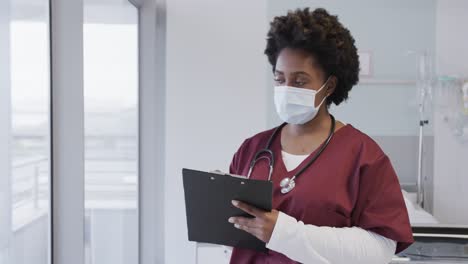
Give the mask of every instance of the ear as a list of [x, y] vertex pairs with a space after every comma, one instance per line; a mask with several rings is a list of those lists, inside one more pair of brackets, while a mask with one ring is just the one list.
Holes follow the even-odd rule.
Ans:
[[329, 96], [334, 93], [334, 92], [336, 88], [338, 83], [338, 79], [337, 77], [332, 75], [329, 80], [327, 84], [326, 91], [327, 96]]

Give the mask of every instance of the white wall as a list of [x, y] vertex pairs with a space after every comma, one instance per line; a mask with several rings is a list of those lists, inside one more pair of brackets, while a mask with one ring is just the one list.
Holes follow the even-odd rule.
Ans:
[[[435, 139], [434, 152], [434, 214], [441, 222], [457, 224], [468, 224], [468, 206], [465, 202], [468, 201], [468, 192], [465, 191], [468, 186], [468, 169], [467, 165], [468, 157], [468, 144], [462, 144], [453, 136], [451, 131], [440, 115], [436, 113], [435, 117], [434, 132]], [[464, 0], [439, 0], [437, 4], [437, 33], [436, 44], [437, 58], [436, 58], [438, 74], [458, 75], [462, 77], [468, 77], [468, 34], [465, 25], [468, 25], [468, 1]]]
[[468, 1], [464, 0], [438, 0], [437, 4], [436, 43], [437, 58], [436, 58], [438, 74], [458, 75], [462, 77], [468, 77], [468, 34], [465, 27], [461, 26], [468, 24]]
[[185, 167], [208, 170], [213, 169], [227, 169], [234, 153], [244, 139], [266, 128], [266, 103], [270, 98], [265, 98], [267, 61], [263, 53], [267, 28], [266, 9], [266, 0], [249, 1], [245, 0], [230, 1], [208, 0], [169, 0], [167, 4], [167, 22], [166, 129], [165, 224], [166, 228], [165, 247], [165, 263], [195, 263], [195, 248], [193, 243], [187, 241], [187, 234], [181, 169]]

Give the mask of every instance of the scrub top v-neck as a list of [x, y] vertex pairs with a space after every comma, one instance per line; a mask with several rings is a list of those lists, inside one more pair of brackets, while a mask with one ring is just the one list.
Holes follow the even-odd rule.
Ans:
[[[296, 179], [296, 187], [289, 193], [285, 194], [281, 193], [280, 181], [286, 177], [291, 177], [314, 156], [319, 147], [304, 160], [292, 172], [287, 170], [282, 159], [281, 138], [279, 134], [274, 140], [271, 147], [275, 155], [275, 166], [271, 180], [274, 186], [273, 195], [273, 208], [293, 217], [305, 223], [318, 226], [345, 227], [357, 226], [397, 241], [397, 253], [407, 247], [412, 241], [412, 234], [406, 209], [398, 180], [389, 159], [372, 139], [349, 124], [334, 132], [334, 136], [325, 150], [313, 164]], [[247, 175], [250, 162], [257, 151], [263, 148], [275, 129], [271, 129], [246, 139], [234, 156], [230, 168], [230, 173], [242, 175]], [[296, 263], [280, 253], [271, 250], [267, 253], [261, 253], [250, 250], [234, 248], [230, 263]], [[268, 178], [268, 161], [264, 159], [257, 163], [251, 174], [252, 179], [264, 180]]]

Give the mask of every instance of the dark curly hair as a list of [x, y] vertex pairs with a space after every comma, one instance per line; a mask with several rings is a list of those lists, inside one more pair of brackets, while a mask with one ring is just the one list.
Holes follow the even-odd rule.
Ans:
[[327, 75], [327, 76], [334, 75], [338, 80], [334, 93], [327, 98], [327, 106], [333, 102], [337, 105], [348, 98], [348, 93], [359, 80], [359, 60], [354, 39], [347, 28], [340, 23], [337, 16], [330, 15], [324, 8], [318, 8], [311, 12], [308, 8], [293, 11], [289, 11], [287, 15], [275, 17], [270, 24], [270, 29], [267, 36], [267, 43], [265, 51], [269, 61], [275, 71], [276, 60], [281, 50], [285, 48], [299, 49], [311, 54]]

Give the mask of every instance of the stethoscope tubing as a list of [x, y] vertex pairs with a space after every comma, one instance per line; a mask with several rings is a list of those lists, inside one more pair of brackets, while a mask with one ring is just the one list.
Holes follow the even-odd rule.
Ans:
[[[256, 152], [250, 164], [248, 173], [246, 178], [250, 178], [253, 169], [258, 160], [264, 158], [269, 160], [269, 168], [268, 181], [271, 181], [271, 179], [275, 163], [275, 156], [273, 152], [270, 148], [273, 141], [276, 137], [279, 132], [287, 123], [283, 123], [279, 126], [278, 126], [270, 137], [266, 145], [266, 147]], [[331, 128], [328, 136], [325, 142], [311, 160], [296, 173], [291, 179], [292, 182], [309, 167], [316, 161], [329, 144], [334, 134], [335, 126], [335, 120], [334, 116], [330, 114], [331, 120]], [[266, 153], [269, 156], [261, 156]]]

